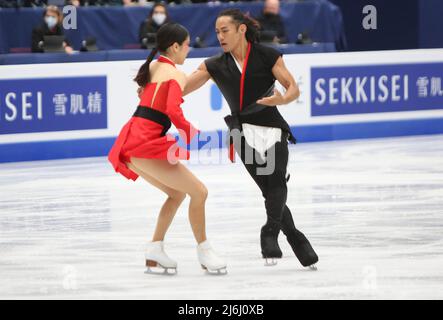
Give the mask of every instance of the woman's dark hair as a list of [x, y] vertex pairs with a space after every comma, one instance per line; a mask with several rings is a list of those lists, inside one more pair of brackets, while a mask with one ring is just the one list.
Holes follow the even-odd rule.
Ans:
[[156, 8], [159, 7], [163, 7], [165, 10], [166, 18], [165, 23], [166, 23], [170, 22], [170, 18], [169, 13], [167, 7], [168, 6], [164, 3], [156, 3], [152, 8], [148, 16], [147, 22], [151, 24], [153, 21], [152, 17]]
[[255, 19], [251, 18], [248, 14], [244, 14], [243, 12], [238, 9], [228, 9], [219, 13], [218, 17], [227, 16], [231, 17], [234, 23], [238, 26], [242, 24], [245, 24], [247, 28], [246, 34], [246, 38], [248, 42], [259, 42], [259, 32], [260, 24]]
[[161, 26], [156, 35], [156, 46], [151, 52], [144, 64], [140, 68], [137, 75], [134, 80], [139, 86], [143, 87], [150, 82], [150, 76], [149, 67], [157, 52], [165, 53], [168, 48], [175, 43], [182, 45], [185, 40], [190, 36], [186, 28], [181, 25], [177, 23], [168, 23]]

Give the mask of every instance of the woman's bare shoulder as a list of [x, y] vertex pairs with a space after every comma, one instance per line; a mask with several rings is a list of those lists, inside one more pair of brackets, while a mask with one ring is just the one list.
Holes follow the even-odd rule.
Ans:
[[186, 75], [183, 71], [177, 70], [176, 69], [175, 79], [179, 84], [182, 90], [183, 91], [186, 85], [187, 80], [187, 76]]
[[172, 66], [163, 64], [161, 64], [151, 69], [151, 77], [152, 75], [151, 81], [154, 82], [158, 83], [165, 82], [172, 80], [174, 80], [178, 83], [183, 91], [186, 84], [187, 78], [185, 73], [179, 70]]

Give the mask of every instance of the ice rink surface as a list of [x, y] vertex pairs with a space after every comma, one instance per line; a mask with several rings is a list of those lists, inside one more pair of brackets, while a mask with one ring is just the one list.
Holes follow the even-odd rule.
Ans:
[[166, 239], [166, 251], [179, 262], [177, 276], [144, 275], [143, 249], [153, 232], [157, 214], [166, 196], [140, 179], [134, 183], [114, 173], [106, 158], [75, 159], [7, 164], [0, 164], [0, 299], [300, 299], [443, 299], [443, 135], [298, 144], [290, 147], [290, 174], [288, 204], [292, 211], [296, 226], [306, 234], [319, 255], [318, 271], [305, 270], [298, 262], [282, 234], [279, 241], [285, 257], [274, 267], [265, 267], [260, 255], [259, 231], [266, 218], [261, 193], [240, 163], [204, 164], [188, 163], [189, 167], [208, 187], [207, 218], [208, 237], [218, 253], [227, 259], [228, 276], [213, 276], [205, 274], [198, 265], [195, 244], [187, 218], [187, 200], [179, 210]]

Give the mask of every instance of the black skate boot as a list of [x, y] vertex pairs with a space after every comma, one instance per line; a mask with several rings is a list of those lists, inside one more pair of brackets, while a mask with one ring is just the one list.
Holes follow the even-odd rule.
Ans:
[[319, 261], [318, 257], [307, 238], [303, 233], [296, 229], [290, 233], [286, 233], [286, 238], [292, 249], [294, 253], [300, 262], [304, 267], [308, 267], [313, 270], [317, 270], [315, 264]]
[[282, 256], [282, 252], [279, 246], [278, 241], [279, 228], [270, 226], [268, 225], [264, 225], [261, 230], [260, 240], [262, 252], [262, 256], [265, 260], [265, 266], [272, 266], [278, 264], [276, 259], [280, 259]]

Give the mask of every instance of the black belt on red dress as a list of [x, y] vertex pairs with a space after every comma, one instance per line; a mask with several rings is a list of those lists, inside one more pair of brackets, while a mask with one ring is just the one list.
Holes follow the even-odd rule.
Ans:
[[163, 132], [162, 130], [161, 136], [164, 136], [171, 126], [171, 122], [169, 117], [164, 113], [160, 111], [154, 109], [150, 107], [140, 106], [138, 106], [134, 114], [133, 115], [134, 117], [138, 117], [150, 120], [159, 124], [163, 127]]

